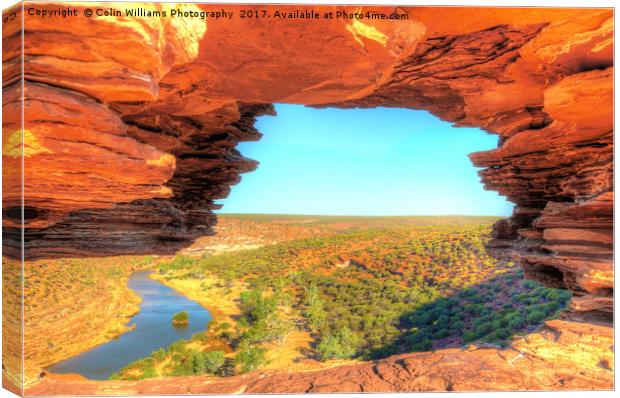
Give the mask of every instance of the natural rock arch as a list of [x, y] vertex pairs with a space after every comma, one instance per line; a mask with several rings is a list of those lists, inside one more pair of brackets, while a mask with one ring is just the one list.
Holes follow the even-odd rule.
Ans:
[[[105, 17], [77, 18], [68, 23], [59, 18], [37, 18], [26, 15], [24, 42], [24, 177], [26, 258], [149, 253], [171, 253], [213, 230], [215, 200], [226, 196], [243, 172], [253, 171], [257, 164], [234, 149], [238, 142], [261, 138], [253, 125], [256, 116], [273, 112], [273, 101], [313, 106], [356, 107], [395, 106], [426, 110], [459, 126], [477, 126], [501, 136], [498, 149], [470, 155], [474, 165], [485, 167], [480, 174], [486, 187], [499, 192], [516, 204], [513, 216], [497, 223], [489, 248], [495, 256], [516, 259], [530, 277], [574, 291], [573, 309], [612, 312], [613, 287], [612, 250], [613, 174], [613, 10], [604, 9], [432, 8], [397, 8], [396, 12], [409, 14], [409, 20], [274, 20], [242, 19], [220, 20]], [[21, 97], [19, 24], [4, 25], [4, 206], [5, 254], [19, 257], [20, 153], [18, 109]], [[312, 7], [321, 14], [343, 7]], [[259, 7], [291, 11], [296, 7]], [[393, 7], [373, 8], [391, 14]], [[244, 6], [229, 6], [237, 15]], [[211, 10], [208, 5], [184, 6]], [[166, 5], [146, 5], [156, 11]]]

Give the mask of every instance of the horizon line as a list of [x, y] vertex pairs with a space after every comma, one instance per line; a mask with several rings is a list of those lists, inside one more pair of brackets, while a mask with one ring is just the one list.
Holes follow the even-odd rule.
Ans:
[[483, 215], [461, 214], [435, 214], [431, 215], [427, 214], [413, 214], [391, 215], [378, 215], [356, 214], [318, 214], [314, 213], [310, 214], [298, 213], [255, 213], [247, 212], [249, 213], [239, 212], [215, 212], [216, 215], [243, 215], [288, 216], [304, 216], [327, 217], [490, 217], [505, 218], [511, 216], [501, 215]]

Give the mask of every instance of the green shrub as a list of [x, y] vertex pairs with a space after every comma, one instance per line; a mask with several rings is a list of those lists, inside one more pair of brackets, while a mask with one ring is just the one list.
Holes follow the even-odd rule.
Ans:
[[202, 331], [204, 332], [198, 332], [192, 335], [191, 340], [192, 341], [197, 341], [206, 343], [209, 339], [208, 335], [206, 331]]
[[195, 374], [194, 359], [193, 355], [191, 355], [189, 360], [185, 360], [185, 356], [174, 360], [175, 367], [173, 367], [170, 376], [190, 376]]
[[173, 325], [178, 326], [187, 326], [189, 322], [189, 315], [187, 311], [182, 311], [178, 313], [177, 313], [173, 316], [172, 321]]
[[225, 361], [224, 351], [214, 351], [203, 353], [196, 351], [192, 351], [192, 361], [194, 374], [202, 374], [206, 373], [215, 374], [221, 368]]
[[434, 339], [442, 339], [447, 337], [450, 336], [450, 330], [448, 329], [440, 329], [434, 333], [433, 336]]
[[538, 310], [535, 310], [528, 314], [526, 318], [529, 323], [535, 323], [533, 324], [539, 323], [545, 319], [546, 318], [546, 314], [542, 311]]
[[225, 331], [231, 329], [232, 326], [231, 325], [229, 322], [223, 322], [218, 326], [218, 330], [223, 331]]
[[501, 328], [496, 330], [490, 335], [496, 340], [504, 340], [511, 336], [511, 334], [512, 334], [510, 330], [506, 328]]
[[220, 368], [224, 365], [225, 361], [225, 355], [223, 351], [212, 351], [203, 353], [203, 358], [204, 356], [206, 366], [205, 367], [207, 372], [214, 374], [217, 373]]
[[433, 344], [432, 340], [428, 339], [425, 339], [411, 346], [410, 350], [414, 352], [429, 351], [433, 349]]
[[454, 332], [455, 334], [459, 335], [463, 333], [464, 326], [464, 322], [460, 320], [451, 324], [451, 328]]
[[160, 348], [152, 353], [151, 356], [157, 360], [158, 361], [163, 361], [166, 357], [166, 351], [162, 348]]
[[235, 364], [239, 365], [242, 373], [250, 372], [257, 369], [265, 363], [265, 355], [266, 349], [257, 346], [249, 345], [244, 345], [236, 356], [235, 359]]
[[164, 263], [160, 265], [159, 269], [160, 273], [166, 273], [172, 270], [185, 269], [189, 268], [195, 264], [197, 261], [189, 257], [183, 256], [177, 256], [170, 262]]
[[260, 291], [257, 290], [243, 291], [240, 296], [242, 315], [241, 320], [244, 324], [249, 325], [265, 320], [269, 315], [275, 311], [277, 304], [276, 300], [273, 297], [269, 298], [265, 298]]
[[155, 368], [152, 366], [145, 368], [144, 370], [141, 377], [144, 379], [147, 378], [152, 378], [157, 376], [157, 374]]
[[186, 343], [188, 343], [184, 340], [178, 340], [171, 344], [168, 350], [171, 353], [179, 353], [179, 354], [183, 353], [187, 351], [186, 347]]
[[513, 330], [522, 328], [525, 324], [525, 320], [522, 316], [518, 315], [516, 315], [510, 319], [508, 323], [508, 327]]
[[344, 359], [353, 357], [356, 353], [358, 342], [357, 336], [352, 333], [347, 327], [345, 327], [335, 334], [323, 337], [317, 347], [322, 360], [337, 359], [335, 358]]
[[478, 336], [482, 336], [489, 333], [493, 330], [493, 324], [490, 322], [485, 322], [476, 326], [475, 331]]
[[463, 340], [465, 343], [469, 343], [474, 341], [478, 339], [478, 335], [476, 332], [472, 331], [468, 331], [463, 334]]

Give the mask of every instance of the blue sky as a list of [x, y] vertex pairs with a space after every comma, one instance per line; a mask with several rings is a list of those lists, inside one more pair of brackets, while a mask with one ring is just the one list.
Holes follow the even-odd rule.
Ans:
[[276, 117], [260, 117], [256, 126], [264, 135], [260, 142], [242, 143], [238, 147], [242, 155], [260, 161], [257, 171], [243, 174], [241, 183], [233, 187], [229, 197], [218, 202], [223, 204], [222, 213], [248, 213], [348, 215], [510, 215], [513, 205], [495, 192], [485, 191], [467, 154], [496, 147], [498, 137], [477, 129], [452, 127], [427, 112], [396, 108], [352, 109], [314, 109], [298, 105], [276, 104]]

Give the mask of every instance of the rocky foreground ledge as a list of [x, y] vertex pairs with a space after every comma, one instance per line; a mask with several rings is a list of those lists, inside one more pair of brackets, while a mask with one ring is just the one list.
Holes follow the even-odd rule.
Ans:
[[398, 355], [380, 361], [338, 366], [327, 370], [302, 372], [257, 372], [227, 378], [195, 377], [167, 378], [136, 381], [115, 381], [99, 382], [82, 380], [68, 376], [50, 376], [31, 388], [26, 389], [26, 395], [123, 395], [146, 394], [198, 394], [348, 392], [466, 391], [522, 390], [573, 390], [613, 388], [613, 329], [595, 321], [584, 323], [580, 320], [552, 320], [540, 331], [518, 339], [508, 349], [500, 350], [494, 348], [446, 349], [432, 352]]

